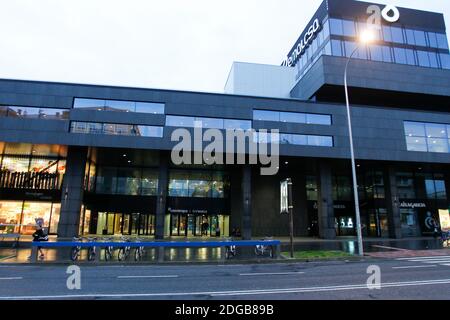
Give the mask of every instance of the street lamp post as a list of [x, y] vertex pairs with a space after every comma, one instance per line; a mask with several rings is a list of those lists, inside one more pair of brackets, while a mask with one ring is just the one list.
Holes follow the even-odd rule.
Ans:
[[359, 205], [358, 186], [357, 181], [355, 160], [354, 151], [351, 119], [349, 97], [348, 97], [347, 74], [347, 70], [352, 57], [356, 52], [359, 48], [358, 44], [347, 60], [344, 73], [344, 83], [345, 91], [346, 105], [348, 125], [349, 137], [351, 158], [353, 185], [355, 206], [356, 224], [358, 243], [358, 252], [360, 256], [364, 256], [363, 246], [361, 224], [360, 212]]

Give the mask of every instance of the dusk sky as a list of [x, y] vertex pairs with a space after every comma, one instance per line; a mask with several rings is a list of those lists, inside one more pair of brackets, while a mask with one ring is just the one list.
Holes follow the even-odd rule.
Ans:
[[[225, 1], [207, 0], [169, 0], [165, 1], [145, 0], [122, 1], [118, 0], [0, 0], [0, 38], [2, 42], [0, 53], [0, 78], [54, 81], [204, 91], [222, 92], [232, 61], [240, 61], [279, 65], [321, 3], [321, 0], [300, 1], [296, 0], [229, 0]], [[450, 0], [386, 0], [375, 2], [445, 13], [447, 26], [450, 18]]]

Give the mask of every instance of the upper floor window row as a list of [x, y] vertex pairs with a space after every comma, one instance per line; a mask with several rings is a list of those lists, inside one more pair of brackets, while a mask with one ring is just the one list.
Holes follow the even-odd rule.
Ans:
[[115, 135], [130, 136], [150, 137], [163, 138], [163, 127], [138, 125], [126, 124], [102, 123], [91, 122], [87, 122], [71, 121], [70, 132], [74, 133], [95, 134]]
[[70, 110], [68, 109], [41, 108], [35, 107], [10, 106], [0, 106], [0, 116], [6, 117], [17, 118], [41, 119], [54, 120], [65, 120], [69, 119], [69, 114]]
[[[442, 33], [437, 33], [398, 27], [388, 26], [383, 25], [376, 36], [377, 40], [381, 40], [387, 42], [417, 46], [430, 47], [432, 48], [448, 50], [449, 48], [446, 34]], [[366, 22], [357, 22], [350, 20], [345, 20], [330, 18], [330, 33], [334, 35], [353, 37], [356, 37], [358, 33], [368, 28]]]
[[146, 113], [155, 114], [165, 114], [165, 104], [162, 103], [144, 102], [114, 100], [89, 99], [81, 98], [75, 98], [73, 108], [79, 108], [88, 109], [100, 111], [107, 111], [130, 112]]
[[432, 152], [443, 153], [450, 153], [450, 124], [427, 123], [419, 122], [414, 122], [404, 121], [404, 127], [408, 151]]
[[231, 119], [213, 118], [201, 117], [179, 116], [168, 115], [166, 118], [166, 126], [175, 127], [185, 127], [192, 128], [196, 127], [196, 122], [203, 128], [223, 129], [230, 130], [238, 129], [247, 130], [251, 129], [252, 125], [250, 120]]
[[260, 121], [270, 121], [290, 123], [312, 124], [319, 125], [332, 125], [332, 120], [331, 115], [315, 114], [304, 113], [292, 112], [272, 111], [268, 110], [253, 110], [253, 119]]
[[[354, 56], [355, 58], [376, 61], [411, 65], [425, 67], [435, 68], [450, 69], [450, 54], [437, 53], [436, 51], [427, 51], [404, 48], [379, 45], [369, 45], [367, 46], [360, 46]], [[331, 42], [331, 54], [334, 56], [349, 57], [350, 55], [356, 47], [356, 43], [352, 41], [344, 41], [333, 39]]]

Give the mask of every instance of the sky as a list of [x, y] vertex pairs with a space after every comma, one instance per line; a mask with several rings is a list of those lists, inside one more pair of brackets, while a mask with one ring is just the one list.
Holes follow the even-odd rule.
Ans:
[[[233, 61], [249, 62], [279, 65], [295, 42], [323, 0], [102, 0], [0, 0], [0, 78], [83, 83], [210, 92], [222, 92]], [[450, 0], [377, 0], [373, 2], [445, 13], [446, 25], [450, 26]]]

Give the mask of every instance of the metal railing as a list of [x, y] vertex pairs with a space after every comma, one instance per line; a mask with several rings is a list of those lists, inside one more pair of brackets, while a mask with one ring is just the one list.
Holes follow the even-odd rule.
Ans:
[[61, 177], [59, 173], [36, 172], [13, 172], [6, 170], [2, 170], [0, 173], [0, 188], [21, 189], [49, 190], [56, 190], [60, 188]]

